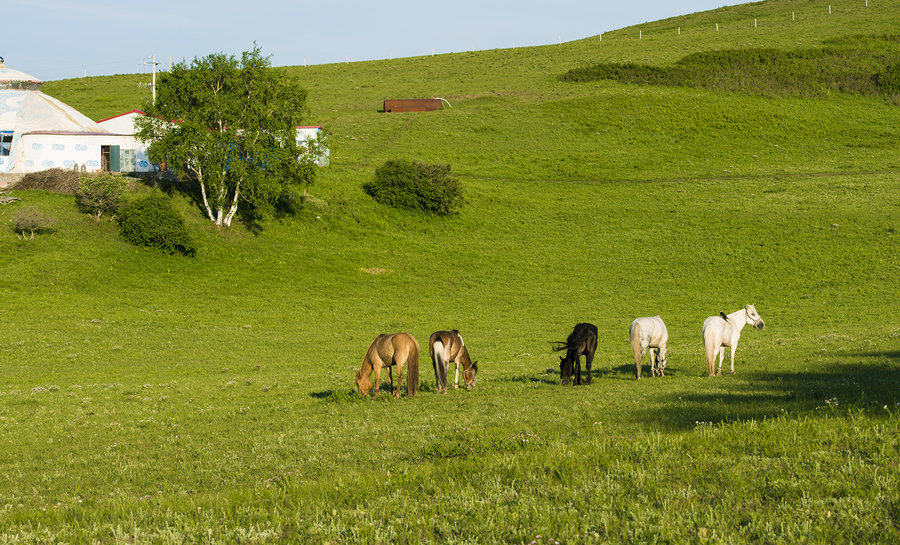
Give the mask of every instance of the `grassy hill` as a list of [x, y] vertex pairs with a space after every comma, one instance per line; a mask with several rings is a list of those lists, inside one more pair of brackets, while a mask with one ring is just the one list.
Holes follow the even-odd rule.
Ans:
[[[0, 208], [3, 223], [27, 206], [54, 217], [56, 227], [28, 242], [0, 229], [3, 335], [0, 342], [0, 543], [281, 543], [285, 542], [588, 543], [653, 542], [690, 543], [896, 542], [900, 536], [898, 449], [900, 445], [900, 320], [899, 316], [900, 110], [891, 98], [832, 91], [802, 98], [611, 82], [566, 83], [559, 78], [573, 68], [614, 61], [666, 67], [695, 52], [745, 48], [812, 49], [835, 37], [897, 33], [900, 1], [872, 1], [799, 2], [783, 0], [741, 5], [628, 28], [568, 44], [288, 69], [310, 89], [310, 122], [326, 126], [334, 138], [333, 165], [323, 170], [299, 218], [268, 223], [261, 233], [215, 230], [186, 199], [177, 201], [202, 246], [197, 259], [179, 258], [132, 247], [119, 239], [115, 226], [78, 213], [71, 196], [13, 191], [22, 201]], [[432, 330], [459, 328], [480, 368], [475, 389], [436, 395], [428, 355], [422, 357], [423, 392], [413, 399], [356, 398], [352, 379], [368, 344], [378, 333], [407, 330], [424, 346]], [[361, 189], [378, 164], [397, 157], [450, 164], [464, 183], [467, 202], [458, 216], [444, 219], [398, 211], [374, 203]], [[768, 326], [762, 331], [743, 330], [734, 376], [707, 378], [699, 328], [705, 317], [754, 303]], [[97, 119], [141, 106], [137, 75], [48, 82], [45, 91]], [[626, 334], [632, 318], [659, 313], [670, 329], [669, 376], [636, 380]], [[579, 320], [597, 324], [600, 334], [592, 385], [563, 389], [549, 341], [562, 340]], [[379, 114], [384, 98], [444, 96], [453, 107], [417, 114]]]

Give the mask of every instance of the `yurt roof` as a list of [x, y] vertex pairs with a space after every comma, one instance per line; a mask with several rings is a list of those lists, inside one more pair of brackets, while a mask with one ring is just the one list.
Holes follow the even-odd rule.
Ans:
[[1, 60], [0, 62], [0, 86], [6, 86], [17, 83], [34, 84], [38, 86], [42, 83], [39, 79], [18, 70], [12, 69], [5, 66]]
[[0, 62], [0, 131], [12, 131], [22, 134], [38, 132], [107, 134], [108, 131], [74, 108], [40, 91], [40, 80], [20, 71], [9, 68]]

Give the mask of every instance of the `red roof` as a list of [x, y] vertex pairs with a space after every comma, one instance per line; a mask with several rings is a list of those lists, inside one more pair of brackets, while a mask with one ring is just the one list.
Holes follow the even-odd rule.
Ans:
[[134, 113], [136, 113], [142, 115], [146, 115], [146, 113], [142, 111], [136, 109], [132, 109], [134, 110], [117, 115], [104, 119], [97, 121], [97, 123], [101, 123], [107, 121], [121, 117]]

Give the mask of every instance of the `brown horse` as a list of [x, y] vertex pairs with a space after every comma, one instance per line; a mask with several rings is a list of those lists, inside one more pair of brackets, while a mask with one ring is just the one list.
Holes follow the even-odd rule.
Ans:
[[430, 354], [434, 367], [436, 382], [436, 390], [440, 393], [446, 393], [448, 386], [448, 374], [450, 361], [456, 364], [455, 371], [454, 388], [458, 388], [459, 368], [461, 363], [463, 367], [463, 375], [465, 388], [470, 388], [474, 385], [475, 377], [478, 370], [477, 361], [473, 362], [457, 329], [450, 331], [436, 331], [431, 335], [429, 343]]
[[[390, 381], [392, 392], [395, 399], [399, 397], [403, 382], [403, 364], [407, 365], [407, 397], [413, 397], [418, 390], [419, 382], [419, 372], [418, 365], [420, 346], [413, 336], [404, 332], [378, 335], [370, 345], [364, 357], [360, 370], [356, 372], [356, 382], [359, 394], [363, 396], [367, 396], [372, 387], [371, 375], [373, 371], [375, 375], [374, 390], [374, 395], [378, 396], [380, 392], [380, 379], [382, 367], [388, 367]], [[398, 370], [398, 381], [396, 389], [393, 382], [392, 369], [395, 364]]]

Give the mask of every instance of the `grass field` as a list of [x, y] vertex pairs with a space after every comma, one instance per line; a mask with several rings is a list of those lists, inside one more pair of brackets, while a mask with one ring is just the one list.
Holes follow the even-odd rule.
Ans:
[[[332, 131], [334, 151], [298, 218], [270, 222], [256, 235], [240, 226], [220, 233], [184, 197], [175, 197], [201, 247], [194, 260], [138, 249], [119, 239], [115, 224], [78, 213], [72, 196], [13, 191], [23, 201], [0, 208], [3, 225], [22, 207], [35, 207], [57, 220], [52, 231], [21, 241], [9, 227], [0, 231], [0, 321], [0, 543], [798, 543], [895, 543], [900, 541], [900, 288], [900, 109], [889, 100], [834, 91], [814, 98], [775, 98], [699, 89], [558, 81], [570, 68], [601, 62], [672, 63], [692, 52], [741, 47], [805, 48], [836, 36], [897, 32], [900, 1], [833, 1], [830, 17], [825, 2], [765, 1], [652, 23], [564, 45], [288, 69], [311, 89], [310, 120]], [[368, 344], [378, 333], [408, 330], [424, 345], [432, 330], [459, 328], [480, 370], [475, 388], [437, 396], [427, 354], [422, 359], [422, 392], [412, 399], [359, 399], [352, 380]], [[468, 199], [458, 216], [437, 219], [376, 205], [360, 188], [384, 160], [398, 157], [452, 164]], [[704, 317], [754, 302], [768, 327], [742, 333], [734, 376], [708, 378], [699, 333]], [[140, 106], [135, 76], [49, 82], [45, 91], [98, 119]], [[670, 329], [668, 377], [636, 380], [626, 332], [633, 317], [660, 313]], [[551, 341], [562, 340], [579, 320], [595, 323], [600, 331], [593, 385], [562, 388]], [[403, 115], [378, 113], [382, 99], [443, 95], [454, 106], [439, 112]]]

